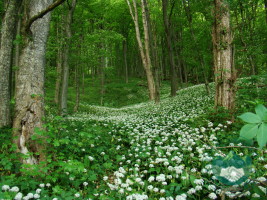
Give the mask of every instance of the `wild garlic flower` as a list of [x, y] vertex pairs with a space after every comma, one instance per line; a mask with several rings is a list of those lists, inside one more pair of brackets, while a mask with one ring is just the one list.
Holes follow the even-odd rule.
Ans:
[[217, 195], [215, 193], [211, 193], [207, 196], [211, 199], [217, 199]]
[[12, 187], [9, 191], [14, 192], [19, 192], [19, 188], [16, 186]]
[[7, 185], [3, 185], [2, 188], [2, 190], [6, 191], [10, 189], [11, 188]]
[[21, 200], [23, 196], [23, 195], [20, 191], [19, 194], [18, 192], [14, 198], [14, 200]]
[[202, 179], [196, 179], [195, 178], [194, 183], [198, 185], [203, 185], [204, 184], [204, 180]]

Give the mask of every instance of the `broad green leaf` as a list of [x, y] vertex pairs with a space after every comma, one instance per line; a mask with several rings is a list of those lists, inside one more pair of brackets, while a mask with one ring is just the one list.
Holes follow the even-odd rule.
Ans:
[[262, 123], [259, 128], [258, 131], [257, 136], [257, 140], [260, 148], [262, 148], [266, 145], [267, 141], [267, 125], [266, 123]]
[[240, 131], [240, 137], [243, 138], [250, 140], [252, 139], [256, 136], [258, 129], [258, 124], [247, 124], [243, 126]]
[[249, 112], [243, 114], [237, 117], [241, 118], [243, 121], [244, 121], [248, 123], [258, 123], [262, 122], [261, 118], [257, 115], [253, 113]]
[[257, 115], [263, 120], [267, 120], [267, 111], [266, 107], [260, 104], [256, 106], [255, 109]]

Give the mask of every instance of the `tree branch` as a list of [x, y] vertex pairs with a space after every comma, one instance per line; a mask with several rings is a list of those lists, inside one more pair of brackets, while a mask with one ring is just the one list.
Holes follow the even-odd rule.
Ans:
[[25, 26], [25, 33], [29, 33], [30, 32], [30, 28], [33, 23], [34, 22], [38, 19], [41, 18], [46, 15], [46, 14], [54, 9], [65, 1], [66, 0], [56, 0], [55, 2], [50, 5], [44, 10], [43, 10], [29, 19]]
[[247, 148], [254, 149], [262, 151], [265, 151], [263, 150], [255, 147], [247, 146], [227, 146], [223, 147], [215, 147], [213, 148], [218, 149], [231, 148]]

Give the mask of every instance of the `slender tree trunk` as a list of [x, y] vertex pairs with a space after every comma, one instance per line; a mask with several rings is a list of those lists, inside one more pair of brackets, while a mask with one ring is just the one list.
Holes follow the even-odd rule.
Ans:
[[62, 48], [59, 48], [58, 51], [56, 65], [56, 72], [57, 76], [56, 78], [55, 95], [54, 100], [56, 104], [59, 104], [60, 96], [60, 88], [62, 76], [62, 63], [63, 61]]
[[175, 63], [174, 56], [173, 47], [172, 45], [171, 30], [170, 31], [171, 26], [169, 21], [170, 15], [169, 17], [167, 13], [168, 9], [168, 0], [162, 0], [162, 5], [163, 17], [165, 32], [167, 44], [168, 53], [170, 65], [171, 87], [171, 96], [176, 96], [177, 86], [177, 75]]
[[66, 40], [63, 52], [63, 61], [62, 80], [61, 93], [60, 112], [62, 116], [66, 115], [68, 111], [67, 106], [68, 87], [69, 75], [69, 56], [71, 40], [72, 34], [71, 27], [73, 16], [74, 11], [76, 6], [76, 1], [78, 0], [72, 0], [71, 6], [69, 8], [65, 21], [65, 28]]
[[57, 50], [56, 70], [56, 77], [55, 94], [54, 101], [58, 106], [60, 99], [60, 89], [62, 76], [62, 72], [63, 54], [63, 47], [62, 35], [60, 29], [60, 23], [63, 23], [60, 21], [58, 21], [57, 26], [57, 39], [59, 42], [59, 46]]
[[[105, 71], [104, 73], [105, 65], [105, 57], [103, 56], [101, 56], [100, 61], [100, 66], [99, 71], [100, 69], [99, 73], [100, 77], [100, 94], [101, 96], [100, 101], [100, 105], [103, 106], [104, 104], [104, 98], [105, 90], [104, 86], [105, 82]], [[102, 48], [104, 46], [103, 44]]]
[[[198, 46], [194, 31], [192, 25], [192, 15], [190, 5], [190, 1], [187, 1], [187, 2], [184, 0], [183, 1], [183, 3], [187, 18], [189, 24], [189, 28], [190, 30], [191, 36], [196, 54], [197, 59], [201, 67], [201, 69], [197, 71], [201, 71], [204, 78], [205, 87], [208, 94], [210, 94], [210, 90], [209, 83], [207, 77], [206, 71], [204, 63], [204, 59], [203, 57], [200, 53], [199, 46]], [[198, 65], [197, 68], [198, 69], [199, 69]], [[188, 5], [186, 5], [187, 3]], [[198, 72], [197, 73], [198, 75]]]
[[124, 64], [125, 68], [124, 66], [125, 70], [125, 82], [128, 83], [129, 82], [128, 77], [128, 70], [127, 55], [127, 44], [126, 40], [123, 40], [123, 50], [124, 60]]
[[187, 85], [188, 82], [188, 77], [187, 68], [186, 63], [185, 65], [183, 58], [182, 61], [182, 67], [183, 71], [184, 81]]
[[150, 98], [151, 100], [155, 100], [157, 104], [157, 100], [156, 94], [157, 96], [155, 81], [152, 69], [152, 66], [150, 54], [150, 45], [149, 28], [149, 24], [148, 17], [149, 13], [147, 13], [146, 4], [146, 0], [141, 0], [142, 16], [143, 25], [144, 31], [144, 37], [145, 55], [145, 60], [143, 60], [147, 63], [145, 64], [146, 68], [146, 72], [148, 81], [148, 86], [150, 93]]
[[74, 112], [77, 112], [79, 108], [80, 96], [80, 71], [78, 67], [78, 64], [75, 69], [75, 86], [76, 96], [76, 100], [74, 108]]
[[230, 12], [228, 4], [225, 0], [215, 0], [215, 6], [214, 11], [215, 21], [213, 27], [213, 34], [212, 32], [213, 40], [213, 50], [214, 62], [215, 84], [216, 89], [215, 100], [215, 106], [216, 108], [221, 106], [231, 111], [234, 107], [235, 91], [234, 85], [236, 77], [233, 64], [232, 49], [232, 38], [230, 26]]
[[150, 100], [154, 100], [156, 99], [155, 94], [156, 96], [156, 89], [152, 68], [150, 57], [149, 45], [149, 38], [148, 27], [147, 14], [145, 10], [145, 4], [144, 0], [141, 0], [142, 13], [142, 17], [144, 32], [144, 47], [141, 38], [139, 27], [138, 17], [138, 13], [136, 4], [136, 0], [133, 0], [133, 4], [134, 12], [133, 11], [132, 6], [129, 1], [130, 0], [126, 0], [129, 7], [130, 13], [134, 22], [135, 26], [136, 33], [136, 37], [138, 44], [139, 49], [141, 56], [142, 61], [146, 74], [148, 86], [149, 94], [149, 98]]
[[10, 108], [11, 90], [10, 84], [11, 80], [12, 53], [13, 46], [13, 42], [15, 30], [16, 19], [19, 2], [16, 0], [8, 0], [10, 1], [5, 1], [5, 7], [6, 11], [2, 22], [1, 33], [0, 56], [0, 128], [4, 126], [7, 126], [11, 124]]

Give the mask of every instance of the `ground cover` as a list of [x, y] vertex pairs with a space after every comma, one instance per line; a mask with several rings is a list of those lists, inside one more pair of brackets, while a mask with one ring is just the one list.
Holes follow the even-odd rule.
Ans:
[[[113, 108], [85, 105], [87, 112], [74, 114], [66, 119], [52, 115], [47, 120], [47, 131], [37, 131], [37, 134], [47, 136], [47, 161], [36, 166], [21, 165], [13, 152], [10, 144], [3, 145], [2, 149], [5, 154], [9, 153], [9, 157], [1, 156], [1, 184], [0, 199], [101, 199], [105, 200], [132, 199], [158, 199], [162, 200], [205, 199], [257, 199], [266, 197], [267, 155], [266, 151], [256, 148], [241, 148], [247, 144], [238, 140], [240, 128], [242, 124], [237, 118], [231, 119], [226, 112], [216, 113], [212, 111], [213, 103], [213, 96], [206, 93], [204, 85], [197, 85], [179, 91], [176, 98], [163, 98], [159, 105], [148, 102], [120, 108]], [[225, 157], [231, 150], [241, 157], [248, 156], [252, 158], [252, 164], [249, 168], [249, 179], [240, 185], [228, 186], [218, 181], [214, 173], [212, 161], [219, 156]], [[243, 93], [239, 93], [237, 97], [243, 101], [238, 102], [240, 109], [244, 108], [239, 113], [251, 108], [250, 103], [251, 99], [247, 98]], [[262, 93], [263, 88], [259, 88], [254, 94], [258, 93], [258, 101], [263, 100]], [[244, 81], [241, 86], [249, 85], [252, 83]], [[7, 133], [3, 141], [8, 141]]]

